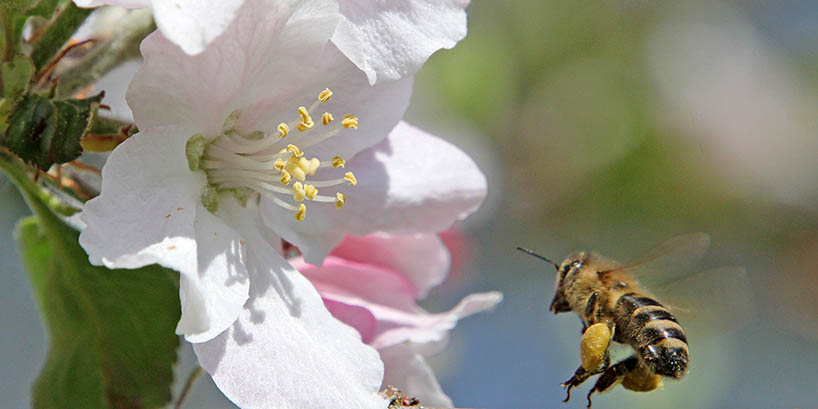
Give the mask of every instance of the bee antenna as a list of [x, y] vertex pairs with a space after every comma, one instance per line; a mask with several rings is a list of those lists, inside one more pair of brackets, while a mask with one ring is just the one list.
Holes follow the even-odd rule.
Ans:
[[531, 250], [521, 247], [516, 247], [516, 249], [522, 252], [530, 255], [545, 261], [555, 266], [555, 267], [559, 272], [559, 265], [551, 260]]

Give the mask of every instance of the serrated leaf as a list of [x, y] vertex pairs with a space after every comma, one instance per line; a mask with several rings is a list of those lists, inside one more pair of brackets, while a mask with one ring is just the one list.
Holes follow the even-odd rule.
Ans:
[[89, 265], [85, 252], [77, 244], [78, 234], [56, 218], [46, 221], [32, 217], [19, 223], [16, 235], [25, 264], [29, 272], [34, 293], [51, 337], [47, 360], [33, 387], [33, 407], [40, 409], [76, 407], [81, 408], [151, 408], [164, 406], [171, 398], [172, 371], [179, 339], [174, 333], [180, 310], [176, 274], [156, 265], [136, 270], [111, 270]]
[[103, 95], [101, 93], [93, 97], [81, 100], [52, 101], [38, 94], [27, 94], [14, 108], [9, 118], [7, 131], [3, 139], [4, 144], [26, 162], [33, 163], [42, 169], [49, 169], [53, 164], [70, 162], [80, 156], [82, 152], [80, 141], [90, 128]]
[[8, 120], [8, 127], [3, 139], [3, 144], [25, 161], [36, 164], [43, 169], [48, 169], [54, 162], [49, 160], [48, 152], [42, 152], [41, 141], [52, 141], [56, 126], [55, 106], [52, 101], [38, 94], [28, 94], [15, 106]]
[[31, 80], [34, 74], [34, 68], [33, 64], [29, 58], [23, 55], [16, 55], [12, 61], [3, 62], [0, 66], [0, 78], [2, 78], [3, 92], [3, 98], [0, 102], [0, 122], [5, 122], [16, 103], [20, 101], [30, 88]]

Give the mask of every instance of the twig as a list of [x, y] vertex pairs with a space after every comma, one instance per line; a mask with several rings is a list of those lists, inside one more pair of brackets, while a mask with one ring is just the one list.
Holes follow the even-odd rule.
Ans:
[[188, 377], [183, 389], [173, 409], [181, 409], [182, 406], [190, 391], [197, 380], [204, 372], [201, 366], [197, 365], [195, 369], [191, 373]]

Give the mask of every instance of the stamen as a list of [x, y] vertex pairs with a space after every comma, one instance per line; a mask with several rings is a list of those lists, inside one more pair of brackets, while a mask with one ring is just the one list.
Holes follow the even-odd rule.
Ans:
[[306, 184], [304, 187], [306, 197], [311, 200], [314, 200], [317, 194], [318, 194], [318, 190], [315, 186], [310, 184]]
[[349, 114], [347, 114], [342, 121], [342, 125], [346, 128], [358, 129], [358, 118], [353, 115]]
[[277, 130], [279, 134], [279, 139], [282, 139], [286, 137], [289, 132], [289, 126], [285, 123], [281, 123], [277, 126]]
[[[358, 118], [350, 114], [346, 115], [339, 121], [328, 111], [320, 115], [322, 130], [306, 134], [316, 126], [312, 116], [319, 105], [327, 103], [333, 95], [332, 90], [324, 89], [309, 107], [298, 106], [296, 120], [279, 123], [272, 132], [267, 134], [258, 130], [250, 132], [237, 131], [241, 112], [235, 110], [229, 114], [223, 123], [221, 134], [210, 138], [196, 134], [187, 141], [186, 152], [191, 170], [203, 170], [207, 176], [208, 185], [203, 191], [202, 202], [210, 211], [215, 213], [222, 193], [232, 194], [244, 204], [257, 193], [283, 208], [293, 212], [296, 221], [303, 221], [306, 216], [306, 200], [328, 204], [332, 203], [339, 209], [345, 206], [345, 195], [339, 192], [334, 195], [320, 195], [319, 189], [342, 184], [357, 185], [357, 179], [351, 171], [339, 178], [324, 180], [310, 180], [321, 168], [345, 168], [346, 161], [338, 155], [324, 161], [306, 155], [311, 147], [331, 138], [346, 129], [358, 129]], [[293, 128], [300, 130], [298, 134], [288, 135]]]
[[284, 151], [290, 152], [292, 153], [294, 157], [302, 157], [303, 153], [299, 147], [295, 145], [291, 144], [288, 144], [286, 150]]
[[300, 116], [301, 120], [297, 128], [299, 131], [303, 132], [307, 130], [312, 129], [315, 125], [308, 111], [303, 105], [298, 108], [298, 115]]
[[352, 186], [356, 186], [357, 184], [357, 179], [352, 172], [346, 172], [344, 176], [344, 180], [345, 180]]
[[281, 175], [280, 182], [285, 185], [288, 185], [290, 182], [292, 177], [290, 173], [285, 170], [281, 170]]
[[318, 99], [321, 103], [325, 103], [329, 101], [333, 93], [329, 88], [327, 88], [321, 92], [318, 97]]
[[294, 217], [296, 221], [302, 221], [305, 219], [306, 211], [306, 207], [303, 203], [299, 205], [298, 209], [295, 214]]
[[331, 113], [327, 112], [325, 112], [322, 116], [322, 124], [326, 126], [327, 125], [328, 125], [332, 122], [334, 118]]

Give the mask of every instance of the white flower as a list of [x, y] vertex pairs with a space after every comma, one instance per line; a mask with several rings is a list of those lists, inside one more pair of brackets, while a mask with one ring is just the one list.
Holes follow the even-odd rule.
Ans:
[[[433, 53], [442, 48], [449, 49], [466, 36], [467, 28], [467, 18], [465, 10], [471, 0], [336, 0], [339, 7], [339, 19], [331, 40], [354, 64], [364, 71], [372, 84], [382, 80], [396, 80], [414, 74]], [[79, 7], [93, 7], [103, 5], [115, 5], [131, 8], [152, 7], [157, 25], [165, 36], [189, 54], [198, 54], [226, 29], [245, 0], [73, 0]]]
[[[382, 365], [375, 351], [361, 343], [358, 333], [330, 317], [315, 289], [277, 253], [279, 236], [299, 246], [308, 261], [317, 264], [347, 233], [439, 231], [475, 210], [485, 197], [485, 180], [470, 158], [453, 146], [400, 121], [411, 94], [411, 78], [375, 86], [329, 42], [338, 18], [337, 3], [327, 0], [247, 0], [225, 32], [199, 55], [189, 56], [156, 31], [141, 44], [145, 61], [126, 95], [140, 132], [115, 149], [104, 168], [101, 196], [87, 203], [82, 216], [87, 225], [79, 239], [93, 263], [128, 269], [156, 263], [181, 272], [182, 317], [176, 330], [194, 345], [201, 363], [226, 395], [240, 406], [289, 408], [318, 407], [366, 407], [383, 403], [376, 393], [382, 377]], [[242, 369], [260, 363], [275, 370], [267, 377]]]

